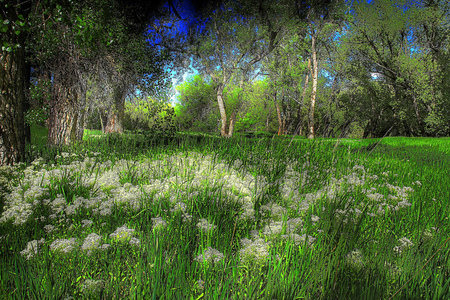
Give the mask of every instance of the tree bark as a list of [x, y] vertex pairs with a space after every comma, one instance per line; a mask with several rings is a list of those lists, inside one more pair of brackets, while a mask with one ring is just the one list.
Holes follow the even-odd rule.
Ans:
[[27, 20], [31, 7], [31, 1], [8, 1], [8, 8], [4, 4], [0, 11], [2, 20], [9, 20], [10, 22], [6, 24], [7, 28], [6, 32], [0, 33], [3, 48], [0, 51], [0, 159], [0, 165], [8, 165], [12, 166], [25, 160], [25, 146], [27, 138], [24, 119], [24, 111], [26, 103], [26, 97], [25, 90], [27, 86], [26, 81], [31, 79], [27, 76], [25, 54], [25, 43], [27, 32], [19, 27], [14, 30], [13, 26], [18, 21], [20, 16]]
[[80, 143], [83, 139], [84, 130], [86, 122], [86, 87], [83, 85], [81, 85], [78, 92], [78, 115], [76, 127], [76, 141], [80, 141]]
[[269, 121], [272, 109], [273, 108], [269, 107], [269, 112], [266, 119], [266, 131], [269, 132]]
[[223, 94], [224, 86], [223, 84], [219, 84], [217, 88], [217, 92], [216, 92], [219, 109], [221, 117], [221, 136], [229, 138], [230, 136], [231, 135], [227, 134], [226, 127], [227, 123], [227, 119], [224, 102], [223, 99]]
[[24, 115], [26, 78], [26, 71], [24, 39], [24, 34], [23, 32], [18, 35], [18, 40], [12, 38], [9, 42], [18, 43], [22, 46], [10, 52], [1, 50], [0, 63], [0, 84], [1, 88], [0, 101], [0, 165], [13, 165], [16, 163], [24, 161], [25, 157], [25, 144], [26, 136], [24, 119]]
[[311, 100], [308, 117], [308, 127], [309, 131], [308, 138], [312, 140], [315, 136], [314, 127], [314, 113], [316, 98], [317, 91], [318, 71], [317, 57], [316, 48], [316, 44], [314, 33], [311, 35], [312, 39], [312, 48], [311, 46], [312, 54], [313, 72], [312, 77], [313, 83], [311, 96]]
[[291, 123], [291, 110], [290, 99], [288, 99], [287, 103], [285, 102], [284, 89], [282, 92], [282, 106], [284, 115], [283, 122], [283, 126], [282, 133], [283, 135], [288, 134], [289, 134], [289, 129], [287, 125], [287, 124]]
[[76, 140], [78, 119], [78, 108], [77, 103], [78, 93], [75, 89], [66, 87], [62, 85], [59, 77], [62, 75], [55, 75], [52, 96], [52, 102], [50, 107], [49, 126], [48, 137], [47, 141], [48, 145], [70, 145]]
[[[25, 98], [24, 109], [23, 107], [24, 114], [31, 108], [30, 93], [29, 94], [31, 82], [30, 80], [31, 76], [31, 64], [30, 62], [26, 62], [25, 69]], [[26, 144], [31, 144], [31, 129], [29, 124], [25, 124], [25, 140]]]
[[311, 71], [311, 58], [308, 58], [308, 63], [307, 67], [306, 76], [300, 101], [300, 103], [297, 112], [297, 116], [296, 121], [297, 125], [295, 131], [294, 130], [294, 135], [296, 135], [298, 130], [298, 135], [302, 135], [302, 128], [303, 124], [302, 111], [304, 101], [306, 94], [307, 87], [309, 82], [309, 73], [313, 73]]
[[276, 99], [276, 91], [274, 94], [274, 101], [277, 112], [278, 122], [279, 126], [277, 135], [281, 135], [282, 129], [282, 122], [281, 111], [278, 103]]
[[108, 119], [107, 124], [104, 129], [104, 133], [112, 133], [114, 132], [122, 134], [123, 132], [123, 123], [124, 117], [125, 95], [126, 93], [124, 88], [120, 86], [115, 88], [113, 96], [114, 98], [114, 103], [113, 107], [109, 110], [108, 115]]

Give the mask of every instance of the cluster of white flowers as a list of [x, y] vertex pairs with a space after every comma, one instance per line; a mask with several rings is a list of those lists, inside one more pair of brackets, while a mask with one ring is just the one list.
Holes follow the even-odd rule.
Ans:
[[[68, 163], [52, 170], [38, 169], [43, 166], [42, 160], [37, 160], [24, 171], [24, 185], [12, 188], [12, 192], [6, 197], [6, 204], [0, 222], [13, 219], [15, 225], [24, 224], [32, 213], [34, 208], [41, 203], [51, 208], [52, 212], [48, 219], [56, 219], [63, 215], [76, 215], [79, 209], [84, 207], [92, 210], [95, 215], [110, 215], [115, 204], [137, 212], [141, 210], [145, 201], [151, 202], [149, 195], [154, 195], [153, 200], [163, 197], [170, 197], [171, 207], [170, 212], [180, 210], [185, 221], [193, 219], [187, 211], [187, 204], [178, 199], [196, 197], [199, 192], [194, 189], [203, 189], [205, 185], [214, 186], [221, 185], [229, 200], [239, 202], [244, 208], [238, 219], [254, 218], [254, 201], [274, 184], [280, 184], [281, 198], [261, 206], [259, 212], [263, 215], [270, 215], [271, 219], [261, 230], [252, 232], [252, 239], [241, 239], [243, 248], [239, 251], [241, 261], [246, 262], [252, 257], [259, 261], [264, 261], [269, 254], [269, 246], [273, 240], [279, 237], [293, 241], [297, 246], [307, 241], [310, 247], [316, 239], [303, 233], [303, 221], [300, 217], [288, 219], [288, 213], [294, 212], [300, 215], [319, 199], [327, 199], [332, 200], [349, 191], [362, 190], [367, 199], [378, 204], [378, 211], [374, 214], [369, 212], [370, 217], [384, 213], [386, 209], [397, 209], [411, 205], [407, 199], [413, 189], [409, 187], [400, 187], [385, 183], [375, 185], [379, 187], [386, 187], [395, 195], [385, 195], [377, 191], [376, 187], [367, 188], [368, 185], [385, 180], [389, 175], [389, 171], [382, 173], [380, 177], [370, 174], [363, 165], [356, 165], [338, 179], [333, 177], [334, 169], [327, 170], [328, 179], [324, 179], [322, 188], [317, 191], [301, 194], [316, 177], [315, 172], [318, 168], [310, 159], [310, 153], [306, 154], [301, 161], [290, 161], [284, 176], [275, 183], [271, 183], [263, 176], [254, 176], [241, 169], [242, 162], [238, 160], [232, 165], [219, 161], [215, 161], [213, 157], [200, 153], [190, 152], [145, 160], [139, 163], [127, 161], [123, 159], [96, 164], [96, 170], [91, 169], [96, 159], [87, 157], [81, 162], [69, 160], [75, 156], [64, 153], [58, 158]], [[54, 199], [49, 199], [49, 189], [42, 187], [70, 172], [78, 172], [82, 175], [84, 187], [92, 186], [92, 194], [87, 198], [76, 196], [70, 205], [61, 194]], [[138, 233], [124, 225], [108, 236], [113, 241], [125, 241], [132, 245], [140, 246], [140, 240], [133, 236]], [[89, 253], [96, 249], [107, 249], [111, 245], [102, 243], [103, 237], [91, 232], [81, 244], [81, 248]], [[351, 216], [359, 216], [362, 212], [355, 204], [355, 199], [351, 198], [346, 204], [345, 208], [335, 211], [337, 217], [342, 217], [346, 223]], [[50, 247], [52, 251], [69, 252], [77, 247], [77, 238], [54, 240]], [[208, 247], [195, 260], [219, 261], [225, 256], [214, 248]], [[26, 249], [21, 252], [29, 258], [37, 254], [38, 249], [44, 240], [29, 242]], [[120, 176], [134, 172], [136, 178], [149, 184], [120, 183]], [[210, 231], [218, 227], [202, 218], [196, 226], [201, 230]], [[168, 223], [161, 217], [153, 218], [153, 229], [164, 229]], [[55, 230], [54, 225], [47, 225], [43, 228], [49, 233]], [[318, 216], [313, 215], [310, 220], [315, 224], [321, 220]], [[82, 226], [87, 227], [93, 223], [89, 220], [82, 220]], [[395, 249], [400, 251], [405, 248], [404, 243]], [[417, 181], [413, 185], [420, 187], [421, 183]], [[386, 199], [392, 204], [383, 203]]]
[[[70, 253], [81, 247], [82, 250], [87, 251], [88, 256], [95, 250], [107, 250], [111, 245], [106, 243], [102, 244], [103, 237], [95, 233], [90, 233], [82, 242], [80, 246], [77, 238], [59, 239], [54, 240], [50, 245], [50, 250], [53, 251], [64, 254]], [[112, 233], [109, 236], [112, 241], [127, 242], [131, 245], [140, 246], [140, 240], [134, 237], [135, 233], [134, 229], [126, 228], [128, 226], [124, 225], [118, 228]], [[40, 248], [45, 242], [44, 238], [40, 240], [35, 240], [28, 242], [26, 248], [20, 252], [28, 260], [40, 253]], [[93, 223], [91, 220], [83, 220], [83, 227], [88, 226]]]
[[196, 261], [201, 262], [205, 261], [210, 262], [214, 262], [214, 263], [218, 262], [223, 259], [224, 259], [224, 255], [216, 249], [209, 247], [203, 251], [202, 255], [197, 256], [195, 259]]
[[198, 226], [201, 230], [208, 231], [206, 232], [211, 231], [218, 227], [217, 226], [208, 222], [208, 220], [204, 219], [200, 219], [200, 221], [196, 224], [197, 228]]
[[399, 239], [400, 244], [399, 246], [395, 246], [393, 249], [395, 253], [400, 254], [406, 249], [414, 245], [410, 240], [405, 237]]

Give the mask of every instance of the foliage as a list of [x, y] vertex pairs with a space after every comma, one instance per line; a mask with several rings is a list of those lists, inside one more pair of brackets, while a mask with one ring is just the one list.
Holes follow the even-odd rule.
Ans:
[[172, 136], [176, 133], [175, 118], [175, 111], [171, 104], [169, 103], [160, 102], [151, 98], [145, 99], [140, 99], [134, 103], [126, 102], [125, 107], [124, 129], [129, 130], [138, 131], [138, 130], [147, 132], [150, 134], [158, 132], [161, 132], [166, 135]]
[[194, 75], [176, 88], [179, 93], [177, 100], [178, 102], [176, 106], [176, 122], [182, 130], [191, 129], [194, 131], [205, 132], [212, 132], [217, 130], [217, 121], [220, 117], [218, 110], [217, 101], [215, 95], [215, 87], [213, 83], [205, 81], [203, 77], [199, 75]]
[[[179, 101], [175, 109], [177, 115], [176, 122], [183, 130], [190, 129], [194, 131], [207, 132], [217, 132], [220, 116], [218, 104], [214, 92], [215, 85], [211, 82], [207, 83], [201, 75], [195, 75], [182, 84], [177, 87], [177, 91], [180, 93], [177, 100]], [[225, 108], [227, 115], [231, 115], [233, 109], [237, 109], [237, 106], [241, 101], [236, 120], [235, 132], [243, 132], [257, 130], [266, 130], [266, 121], [269, 117], [269, 130], [274, 131], [277, 127], [275, 110], [273, 104], [268, 96], [268, 83], [265, 79], [264, 81], [255, 81], [244, 90], [234, 83], [230, 83], [224, 90], [224, 99], [227, 104]]]
[[[376, 121], [380, 118], [392, 124], [394, 134], [411, 136], [438, 135], [445, 131], [445, 123], [444, 114], [441, 113], [446, 105], [442, 99], [442, 88], [435, 79], [438, 71], [438, 65], [434, 57], [428, 54], [426, 47], [417, 52], [418, 40], [412, 38], [423, 27], [427, 28], [430, 17], [427, 13], [422, 14], [428, 10], [409, 3], [404, 3], [402, 7], [388, 0], [384, 0], [371, 4], [363, 2], [354, 4], [355, 8], [355, 14], [346, 34], [343, 38], [339, 49], [343, 54], [347, 74], [351, 75], [351, 84], [364, 89], [360, 95], [370, 95], [359, 99], [359, 101], [370, 100], [371, 104], [366, 105], [359, 110], [359, 115], [364, 115], [369, 125], [365, 130], [365, 135], [371, 134], [375, 136], [380, 136], [381, 128], [375, 128], [383, 123]], [[378, 77], [375, 81], [369, 77], [373, 73]]]

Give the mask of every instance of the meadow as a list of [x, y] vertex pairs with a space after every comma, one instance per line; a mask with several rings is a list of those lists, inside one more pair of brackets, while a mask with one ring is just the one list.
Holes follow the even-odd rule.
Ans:
[[34, 126], [26, 163], [13, 167], [2, 167], [0, 171], [0, 299], [335, 299], [450, 299], [449, 220], [450, 183], [448, 173], [450, 162], [450, 139], [387, 137], [383, 139], [326, 139], [254, 138], [240, 136], [224, 139], [211, 135], [180, 133], [174, 138], [154, 139], [137, 134], [103, 136], [100, 132], [87, 131], [83, 142], [70, 147], [49, 148], [45, 147], [46, 129]]

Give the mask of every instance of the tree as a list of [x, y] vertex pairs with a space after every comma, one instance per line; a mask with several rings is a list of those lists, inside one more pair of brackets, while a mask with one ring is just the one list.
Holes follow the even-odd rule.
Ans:
[[[229, 126], [227, 134], [227, 114], [224, 99], [224, 90], [228, 83], [240, 73], [242, 86], [253, 66], [259, 62], [275, 48], [281, 34], [282, 26], [279, 21], [273, 20], [281, 16], [277, 11], [280, 7], [270, 6], [268, 2], [260, 1], [256, 7], [260, 10], [255, 15], [260, 18], [250, 16], [252, 11], [251, 6], [256, 3], [238, 3], [242, 6], [233, 6], [230, 2], [228, 7], [216, 10], [205, 30], [207, 34], [198, 39], [196, 45], [192, 48], [199, 69], [210, 77], [216, 86], [216, 96], [221, 117], [221, 135], [225, 137], [232, 137], [236, 117], [240, 103], [232, 109]], [[271, 9], [276, 11], [269, 15]]]
[[[87, 82], [92, 79], [97, 83], [104, 83], [108, 85], [111, 99], [107, 116], [107, 121], [104, 127], [105, 132], [123, 132], [123, 114], [125, 97], [131, 87], [137, 84], [137, 77], [144, 77], [143, 73], [139, 73], [149, 69], [148, 62], [152, 57], [145, 49], [144, 36], [140, 35], [133, 35], [127, 27], [127, 22], [115, 12], [115, 7], [101, 1], [93, 1], [94, 9], [85, 6], [73, 7], [69, 17], [77, 20], [68, 26], [64, 26], [57, 22], [47, 31], [46, 39], [41, 45], [40, 52], [45, 52], [58, 46], [58, 51], [52, 55], [48, 55], [45, 60], [39, 60], [53, 70], [55, 87], [51, 106], [48, 145], [70, 144], [76, 140], [81, 140], [85, 123]], [[51, 40], [62, 33], [64, 37], [56, 41]], [[59, 83], [61, 76], [57, 74], [64, 74], [65, 83]]]
[[204, 78], [200, 75], [195, 75], [176, 88], [179, 93], [178, 100], [179, 102], [177, 112], [177, 121], [181, 126], [183, 130], [191, 129], [197, 131], [210, 132], [215, 130], [217, 123], [215, 120], [220, 117], [217, 111], [217, 102], [214, 102], [215, 93], [214, 88], [214, 84], [210, 82], [206, 82]]
[[25, 132], [24, 115], [26, 79], [25, 44], [29, 27], [27, 23], [28, 17], [31, 11], [31, 3], [28, 1], [10, 1], [4, 5], [2, 5], [0, 19], [0, 27], [2, 46], [0, 54], [0, 84], [1, 88], [0, 99], [0, 165], [13, 165], [25, 159]]
[[319, 49], [319, 44], [322, 38], [324, 42], [334, 36], [334, 31], [336, 31], [343, 16], [342, 15], [343, 1], [324, 1], [311, 5], [314, 3], [307, 3], [310, 1], [299, 1], [296, 4], [297, 19], [302, 20], [306, 20], [307, 24], [306, 29], [302, 31], [310, 41], [311, 49], [310, 47], [311, 70], [312, 87], [310, 103], [308, 114], [308, 138], [312, 139], [315, 137], [314, 126], [314, 113], [316, 102], [319, 69], [317, 56]]
[[[13, 164], [25, 159], [25, 125], [24, 121], [25, 93], [25, 73], [26, 47], [32, 47], [33, 43], [39, 45], [43, 38], [50, 41], [48, 28], [54, 29], [53, 25], [58, 22], [65, 24], [64, 30], [60, 32], [63, 36], [75, 27], [78, 28], [79, 38], [73, 41], [78, 45], [84, 39], [92, 42], [98, 37], [92, 32], [99, 33], [93, 27], [85, 25], [95, 25], [88, 19], [83, 18], [89, 15], [89, 9], [92, 14], [106, 12], [103, 16], [108, 15], [108, 8], [113, 8], [113, 12], [123, 13], [128, 26], [133, 30], [138, 31], [147, 26], [150, 16], [160, 13], [159, 10], [165, 1], [138, 1], [120, 0], [112, 2], [118, 4], [121, 9], [117, 9], [108, 1], [81, 1], [77, 2], [43, 1], [9, 1], [1, 8], [0, 29], [2, 42], [0, 79], [2, 91], [0, 101], [0, 164]], [[83, 99], [83, 86], [86, 80], [78, 85], [78, 92], [73, 85], [65, 88], [64, 84], [72, 84], [73, 82], [64, 81], [62, 76], [54, 76], [55, 84], [55, 93], [62, 102], [58, 102], [51, 106], [53, 113], [59, 107], [63, 110], [51, 119], [52, 126], [60, 126], [62, 130], [51, 130], [50, 142], [56, 144], [72, 140], [80, 130], [74, 130], [74, 122], [71, 122], [70, 126], [64, 125], [65, 120], [75, 117], [74, 108], [74, 100]], [[75, 47], [67, 53], [74, 54], [83, 54], [89, 47]], [[43, 54], [54, 55], [55, 51], [48, 46], [48, 51], [39, 53], [42, 63], [47, 61]], [[86, 7], [85, 15], [73, 13], [72, 8]], [[100, 18], [103, 22], [97, 23], [97, 29], [106, 24], [109, 18]], [[67, 111], [62, 103], [72, 104]], [[58, 42], [59, 35], [53, 35], [54, 40]], [[39, 29], [31, 34], [32, 28]], [[57, 137], [59, 131], [64, 137]], [[199, 7], [198, 1], [192, 1]], [[104, 9], [95, 10], [99, 6]], [[111, 40], [109, 35], [106, 43]], [[107, 34], [99, 36], [105, 38]], [[76, 61], [80, 61], [78, 56]], [[169, 0], [169, 4], [173, 3]]]
[[[263, 64], [265, 72], [270, 78], [273, 97], [278, 117], [278, 135], [287, 134], [291, 129], [295, 118], [297, 124], [302, 124], [302, 113], [305, 96], [308, 85], [310, 70], [310, 58], [307, 59], [309, 65], [306, 65], [304, 56], [305, 56], [307, 44], [296, 33], [292, 31], [284, 37], [280, 44], [283, 46], [276, 48], [271, 55], [267, 56]], [[281, 104], [277, 99], [277, 93], [281, 94]], [[294, 107], [297, 107], [297, 116], [295, 117]], [[302, 80], [305, 83], [302, 85]]]
[[[341, 44], [341, 49], [347, 58], [349, 69], [355, 69], [366, 70], [362, 72], [349, 72], [348, 74], [371, 94], [375, 97], [385, 101], [372, 116], [367, 124], [365, 136], [378, 132], [377, 126], [383, 123], [374, 120], [382, 120], [391, 116], [392, 133], [409, 136], [422, 136], [433, 132], [426, 128], [433, 127], [426, 124], [433, 119], [428, 117], [443, 108], [433, 104], [438, 102], [440, 92], [435, 80], [438, 68], [431, 55], [418, 43], [421, 39], [414, 39], [418, 29], [431, 20], [421, 4], [417, 5], [409, 2], [397, 3], [386, 0], [370, 4], [364, 3], [355, 3], [355, 13], [349, 29]], [[378, 85], [384, 85], [383, 89], [372, 88]], [[377, 84], [372, 84], [376, 77]], [[384, 94], [374, 95], [374, 92], [380, 93]], [[351, 67], [359, 64], [359, 67]]]
[[449, 56], [448, 46], [450, 41], [450, 3], [443, 1], [424, 1], [416, 16], [418, 25], [417, 29], [413, 33], [417, 44], [423, 50], [423, 54], [427, 62], [428, 69], [426, 72], [431, 89], [430, 98], [426, 105], [428, 114], [424, 120], [425, 124], [425, 131], [427, 135], [441, 136], [450, 135], [450, 108], [448, 101], [450, 93], [448, 77], [450, 75]]

